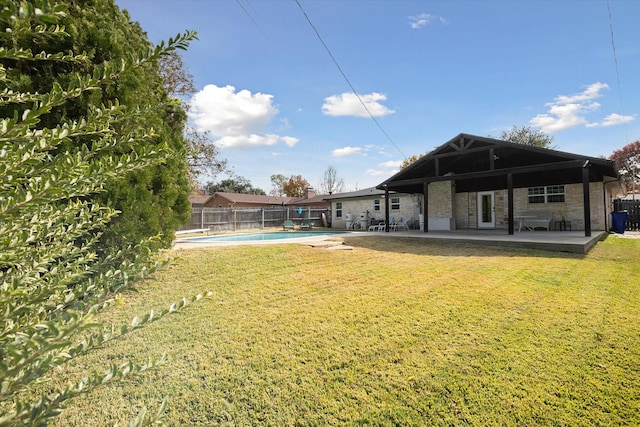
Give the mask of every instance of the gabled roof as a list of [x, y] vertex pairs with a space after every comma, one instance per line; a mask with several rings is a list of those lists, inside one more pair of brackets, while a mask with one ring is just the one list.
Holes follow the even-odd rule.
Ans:
[[203, 205], [212, 197], [209, 195], [189, 195], [188, 198], [189, 202], [193, 205]]
[[314, 195], [313, 197], [307, 198], [294, 198], [290, 201], [287, 203], [290, 205], [305, 205], [322, 203], [326, 204], [325, 199], [328, 196], [324, 195]]
[[618, 178], [614, 162], [604, 159], [585, 156], [462, 133], [442, 145], [380, 184], [377, 188], [382, 189], [386, 187], [399, 192], [418, 193], [423, 192], [423, 183], [450, 180], [456, 180], [456, 192], [491, 190], [506, 188], [507, 175], [512, 174], [514, 188], [523, 187], [582, 182], [582, 166], [589, 165], [590, 181], [601, 181], [605, 177]]
[[216, 192], [213, 197], [222, 197], [233, 203], [246, 203], [270, 205], [281, 205], [282, 203], [287, 204], [292, 200], [296, 200], [296, 198], [281, 196], [259, 195], [238, 193]]
[[322, 196], [324, 200], [331, 201], [339, 199], [349, 199], [356, 198], [377, 196], [381, 196], [385, 194], [384, 190], [377, 189], [376, 187], [370, 187], [365, 189], [349, 192], [339, 193], [331, 195], [326, 195]]

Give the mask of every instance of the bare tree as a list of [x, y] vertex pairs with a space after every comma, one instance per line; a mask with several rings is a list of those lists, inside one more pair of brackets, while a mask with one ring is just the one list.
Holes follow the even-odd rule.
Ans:
[[280, 174], [273, 174], [270, 178], [272, 185], [269, 195], [281, 197], [284, 193], [284, 185], [288, 180], [284, 175]]
[[330, 194], [342, 192], [344, 187], [344, 183], [343, 179], [337, 177], [337, 172], [334, 166], [329, 166], [323, 175], [322, 181], [319, 186], [320, 194]]
[[[187, 123], [185, 125], [184, 136], [187, 143], [187, 158], [192, 184], [197, 182], [198, 178], [204, 174], [214, 176], [227, 169], [227, 159], [221, 159], [218, 147], [214, 144], [208, 132], [200, 132]], [[180, 100], [185, 111], [190, 111], [190, 105], [187, 99], [196, 92], [192, 76], [187, 70], [181, 56], [177, 52], [173, 52], [167, 56], [162, 58], [159, 62], [159, 72], [163, 80], [163, 86], [170, 96]]]

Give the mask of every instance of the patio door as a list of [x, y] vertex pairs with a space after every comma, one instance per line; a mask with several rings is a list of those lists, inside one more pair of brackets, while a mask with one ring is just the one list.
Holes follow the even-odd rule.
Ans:
[[495, 228], [495, 216], [494, 195], [494, 191], [488, 191], [486, 192], [478, 192], [477, 195], [478, 199], [477, 202], [478, 206], [477, 210], [478, 214], [478, 228]]

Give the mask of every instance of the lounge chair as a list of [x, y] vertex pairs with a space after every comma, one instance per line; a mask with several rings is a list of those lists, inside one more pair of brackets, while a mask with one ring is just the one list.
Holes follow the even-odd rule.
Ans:
[[301, 229], [299, 230], [311, 230], [312, 226], [310, 219], [303, 219], [301, 224], [299, 228]]
[[295, 230], [295, 228], [292, 220], [285, 220], [283, 224], [283, 230], [287, 231], [288, 230]]
[[393, 230], [393, 231], [397, 231], [403, 229], [408, 231], [409, 230], [408, 223], [411, 219], [411, 217], [408, 217], [400, 221], [399, 223], [392, 224]]

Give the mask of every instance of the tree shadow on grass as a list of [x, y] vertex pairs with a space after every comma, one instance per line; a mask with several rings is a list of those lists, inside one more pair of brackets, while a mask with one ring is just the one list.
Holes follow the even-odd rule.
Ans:
[[345, 245], [377, 251], [422, 255], [452, 257], [468, 256], [487, 257], [531, 257], [575, 260], [585, 258], [586, 254], [517, 247], [509, 247], [503, 242], [488, 243], [483, 241], [470, 241], [466, 242], [429, 239], [414, 237], [395, 237], [391, 239], [383, 237], [345, 237], [341, 238]]

